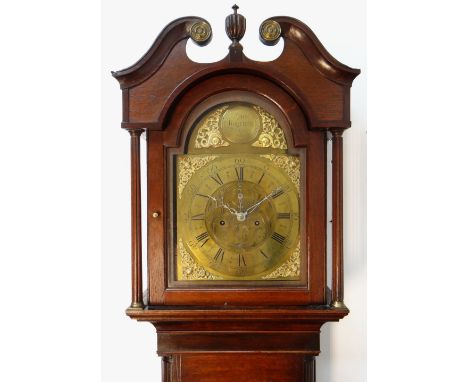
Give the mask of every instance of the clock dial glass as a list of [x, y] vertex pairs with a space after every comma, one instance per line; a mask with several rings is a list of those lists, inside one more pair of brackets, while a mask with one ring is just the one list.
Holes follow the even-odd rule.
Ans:
[[301, 267], [300, 238], [301, 199], [300, 194], [301, 174], [299, 156], [288, 155], [285, 134], [274, 117], [258, 106], [242, 103], [232, 103], [219, 106], [207, 112], [194, 128], [189, 143], [188, 153], [176, 156], [176, 254], [176, 280], [266, 280], [299, 280]]

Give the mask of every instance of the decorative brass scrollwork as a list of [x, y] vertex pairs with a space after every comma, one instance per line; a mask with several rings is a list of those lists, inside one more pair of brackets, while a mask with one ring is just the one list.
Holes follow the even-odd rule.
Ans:
[[262, 131], [258, 138], [252, 145], [256, 147], [269, 147], [277, 149], [286, 149], [288, 148], [284, 134], [282, 129], [279, 125], [276, 119], [270, 114], [263, 109], [258, 106], [253, 106], [260, 116], [262, 121]]
[[272, 272], [262, 277], [262, 279], [268, 280], [269, 279], [280, 279], [295, 278], [300, 275], [300, 243], [299, 241], [296, 248], [288, 260], [278, 268]]
[[185, 248], [182, 240], [179, 240], [178, 247], [178, 254], [181, 258], [182, 271], [181, 280], [213, 280], [220, 279], [220, 277], [213, 275], [202, 266], [197, 263], [188, 252]]

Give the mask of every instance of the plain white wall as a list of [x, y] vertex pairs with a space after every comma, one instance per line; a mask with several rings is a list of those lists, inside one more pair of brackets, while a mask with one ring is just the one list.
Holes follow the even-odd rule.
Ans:
[[[207, 18], [213, 29], [213, 41], [203, 49], [189, 43], [188, 50], [191, 58], [201, 61], [216, 61], [226, 56], [229, 40], [224, 31], [224, 19], [231, 11], [232, 1], [213, 1], [197, 2], [182, 0], [172, 2], [108, 0], [102, 0], [102, 46], [102, 95], [103, 99], [102, 144], [102, 225], [103, 242], [102, 270], [102, 364], [103, 382], [116, 382], [143, 379], [160, 380], [160, 361], [156, 355], [156, 336], [154, 328], [150, 324], [133, 322], [125, 316], [124, 310], [130, 304], [130, 223], [129, 134], [120, 129], [121, 115], [121, 93], [117, 81], [111, 77], [110, 71], [122, 69], [134, 63], [147, 51], [158, 34], [168, 23], [177, 18], [192, 15]], [[365, 0], [344, 0], [325, 2], [281, 1], [238, 2], [240, 11], [247, 18], [247, 31], [243, 40], [244, 52], [249, 58], [265, 61], [280, 53], [282, 44], [272, 48], [262, 45], [257, 38], [260, 22], [271, 16], [283, 15], [295, 17], [308, 24], [330, 53], [343, 64], [363, 70], [352, 87], [351, 118], [354, 126], [344, 134], [344, 146], [345, 300], [351, 311], [350, 315], [340, 322], [325, 325], [322, 330], [321, 343], [322, 354], [317, 358], [317, 381], [322, 382], [362, 382], [366, 380], [366, 24]]]

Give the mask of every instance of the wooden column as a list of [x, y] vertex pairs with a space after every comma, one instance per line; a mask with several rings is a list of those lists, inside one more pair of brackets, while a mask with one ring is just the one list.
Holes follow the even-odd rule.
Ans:
[[315, 357], [313, 356], [305, 356], [304, 362], [305, 362], [304, 382], [316, 382], [316, 374], [315, 361]]
[[344, 304], [343, 257], [343, 146], [342, 129], [336, 129], [332, 131], [332, 209], [332, 305], [336, 308], [347, 308]]
[[142, 279], [142, 247], [141, 224], [141, 191], [140, 168], [140, 137], [143, 130], [129, 130], [131, 138], [131, 259], [132, 265], [131, 269], [132, 277], [132, 298], [131, 309], [141, 309], [144, 307], [143, 302]]
[[162, 382], [172, 382], [172, 357], [170, 356], [163, 356], [161, 360]]

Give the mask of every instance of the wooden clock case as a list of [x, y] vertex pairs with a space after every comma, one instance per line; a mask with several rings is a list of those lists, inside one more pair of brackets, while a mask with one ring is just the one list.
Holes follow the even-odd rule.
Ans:
[[[163, 357], [163, 381], [270, 381], [315, 381], [315, 357], [320, 351], [319, 336], [321, 326], [326, 322], [339, 320], [349, 313], [343, 302], [342, 132], [350, 126], [350, 90], [352, 82], [360, 71], [341, 64], [328, 53], [311, 30], [300, 21], [287, 17], [274, 17], [265, 21], [260, 28], [260, 38], [265, 44], [274, 45], [282, 36], [285, 47], [280, 57], [270, 62], [253, 62], [243, 54], [240, 41], [245, 31], [245, 18], [235, 10], [226, 20], [226, 32], [232, 41], [227, 57], [216, 63], [195, 63], [186, 56], [186, 44], [189, 37], [202, 46], [211, 39], [211, 28], [206, 20], [196, 17], [181, 18], [171, 23], [163, 30], [147, 53], [135, 65], [112, 74], [119, 81], [123, 98], [123, 127], [131, 134], [132, 269], [132, 303], [126, 312], [131, 318], [152, 323], [156, 327], [158, 354]], [[305, 193], [306, 200], [305, 233], [307, 260], [303, 286], [237, 286], [213, 288], [190, 285], [175, 288], [168, 278], [168, 230], [172, 229], [169, 219], [168, 186], [170, 178], [169, 154], [182, 151], [191, 127], [202, 112], [217, 104], [231, 101], [246, 101], [263, 105], [281, 121], [292, 147], [305, 151], [306, 181]], [[146, 133], [147, 155], [147, 257], [148, 279], [147, 292], [143, 298], [142, 273], [140, 174], [140, 135]], [[326, 237], [326, 209], [327, 191], [326, 182], [327, 142], [332, 138], [333, 158], [333, 236], [332, 289], [327, 288]]]

